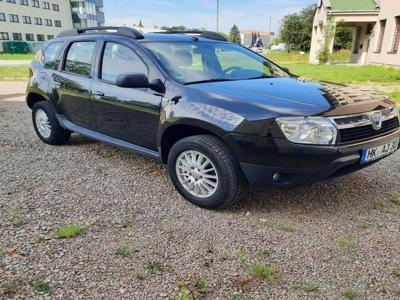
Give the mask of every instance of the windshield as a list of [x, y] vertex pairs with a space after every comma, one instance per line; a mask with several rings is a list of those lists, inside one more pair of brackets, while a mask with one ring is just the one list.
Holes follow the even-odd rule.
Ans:
[[251, 51], [235, 44], [211, 42], [151, 42], [141, 44], [148, 49], [164, 67], [170, 75], [177, 81], [184, 84], [190, 84], [204, 82], [242, 80], [275, 77], [289, 77], [289, 74], [274, 64]]

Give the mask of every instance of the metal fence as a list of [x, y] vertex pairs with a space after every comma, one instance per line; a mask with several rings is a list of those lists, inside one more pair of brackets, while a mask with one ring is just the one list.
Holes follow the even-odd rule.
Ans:
[[0, 53], [22, 54], [36, 53], [40, 48], [43, 44], [44, 43], [38, 42], [34, 42], [14, 41], [9, 41], [5, 42], [1, 42], [0, 45]]

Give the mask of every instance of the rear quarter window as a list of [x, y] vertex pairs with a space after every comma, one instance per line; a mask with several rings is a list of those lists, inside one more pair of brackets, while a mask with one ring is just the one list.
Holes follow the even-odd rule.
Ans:
[[63, 42], [56, 42], [48, 45], [48, 47], [44, 50], [42, 60], [43, 66], [48, 69], [57, 69], [59, 62], [59, 54], [61, 49], [63, 45]]
[[68, 51], [64, 67], [64, 71], [87, 77], [90, 77], [91, 69], [91, 63], [96, 43], [97, 42], [74, 42], [70, 47]]

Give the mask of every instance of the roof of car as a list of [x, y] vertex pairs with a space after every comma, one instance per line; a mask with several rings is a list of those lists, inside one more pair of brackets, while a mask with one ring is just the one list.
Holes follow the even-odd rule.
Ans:
[[92, 28], [82, 28], [69, 30], [61, 32], [56, 38], [72, 37], [94, 35], [114, 35], [128, 37], [136, 40], [140, 42], [157, 41], [193, 41], [194, 39], [200, 41], [227, 41], [225, 37], [215, 32], [207, 31], [196, 31], [198, 30], [190, 31], [168, 32], [162, 32], [148, 33], [144, 34], [137, 30], [133, 28], [127, 27], [96, 27]]
[[182, 34], [173, 34], [153, 33], [147, 33], [142, 35], [144, 36], [144, 39], [138, 40], [140, 42], [162, 42], [166, 41], [175, 42], [187, 42], [192, 41], [195, 39], [199, 41], [206, 41], [210, 42], [214, 41], [215, 42], [216, 40], [205, 38], [199, 36], [195, 36]]

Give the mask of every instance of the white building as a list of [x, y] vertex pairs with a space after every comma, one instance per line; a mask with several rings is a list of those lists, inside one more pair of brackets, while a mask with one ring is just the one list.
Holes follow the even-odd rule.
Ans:
[[53, 38], [61, 31], [72, 28], [71, 6], [69, 0], [50, 0], [46, 1], [32, 0], [0, 0], [0, 52], [24, 52], [28, 48], [32, 52], [45, 41]]
[[[312, 40], [310, 54], [310, 63], [318, 63], [318, 54], [323, 46], [325, 37], [325, 29], [328, 22], [328, 18], [332, 18], [333, 22], [339, 26], [351, 27], [354, 31], [354, 36], [350, 62], [357, 64], [379, 64], [400, 67], [400, 0], [359, 0], [355, 1], [351, 0], [346, 1], [342, 0], [319, 0], [318, 2], [314, 20]], [[329, 44], [331, 52], [334, 46], [333, 36]]]

